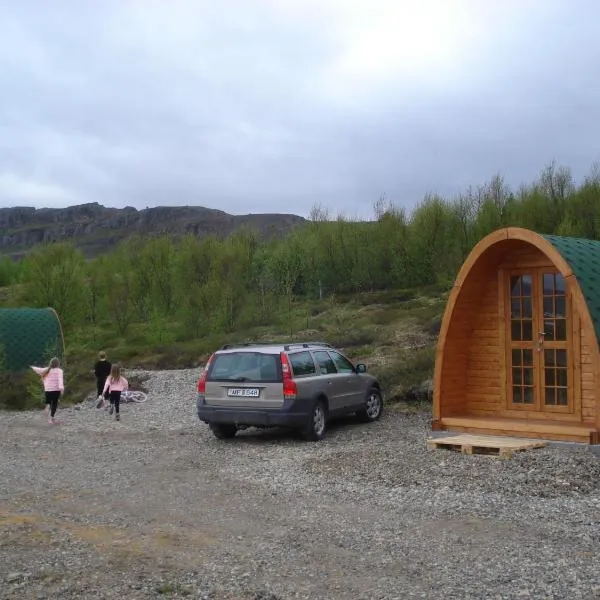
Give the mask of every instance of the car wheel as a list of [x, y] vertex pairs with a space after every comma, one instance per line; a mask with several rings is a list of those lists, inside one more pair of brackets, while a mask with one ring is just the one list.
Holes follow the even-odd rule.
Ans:
[[311, 412], [307, 423], [302, 432], [304, 438], [309, 441], [318, 441], [323, 439], [326, 431], [327, 417], [325, 403], [320, 400], [315, 403]]
[[234, 437], [237, 431], [237, 427], [233, 424], [221, 423], [210, 423], [209, 426], [216, 438], [221, 439], [229, 439]]
[[380, 418], [383, 410], [383, 403], [380, 391], [376, 388], [371, 388], [366, 398], [364, 408], [357, 413], [359, 419], [364, 422], [373, 422]]

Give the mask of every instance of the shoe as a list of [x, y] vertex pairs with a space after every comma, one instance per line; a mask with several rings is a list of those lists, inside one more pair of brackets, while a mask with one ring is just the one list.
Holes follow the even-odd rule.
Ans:
[[118, 421], [120, 421], [120, 415], [117, 413], [115, 416], [115, 420]]
[[110, 405], [109, 411], [109, 415], [112, 415], [114, 411], [114, 405]]
[[103, 396], [100, 395], [99, 397], [98, 395], [96, 407], [98, 409], [102, 407], [104, 402], [104, 400]]

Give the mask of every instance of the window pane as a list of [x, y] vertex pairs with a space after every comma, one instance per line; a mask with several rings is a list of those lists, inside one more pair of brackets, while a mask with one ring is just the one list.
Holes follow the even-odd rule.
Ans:
[[210, 368], [207, 376], [207, 380], [212, 381], [234, 381], [243, 378], [245, 382], [277, 381], [281, 381], [281, 364], [279, 354], [265, 354], [257, 352], [232, 352], [216, 356]]
[[558, 295], [565, 295], [566, 286], [565, 283], [566, 283], [564, 278], [560, 273], [556, 273], [555, 278], [555, 294]]
[[513, 366], [512, 373], [512, 379], [514, 384], [522, 384], [522, 372], [520, 367], [516, 367], [515, 369]]
[[521, 351], [518, 349], [513, 349], [512, 352], [512, 364], [516, 366], [520, 365], [522, 364], [521, 359]]
[[549, 341], [555, 340], [555, 323], [553, 319], [546, 319], [544, 322], [544, 331], [545, 335], [544, 340], [546, 341], [551, 340]]
[[555, 388], [545, 388], [545, 404], [548, 405], [555, 405], [556, 401], [555, 394]]
[[554, 316], [554, 314], [553, 297], [545, 297], [543, 301], [544, 317], [550, 317]]
[[552, 350], [545, 350], [544, 353], [544, 364], [547, 366], [555, 366], [555, 351], [551, 349]]
[[522, 339], [521, 336], [521, 321], [517, 320], [512, 320], [511, 323], [511, 339], [517, 341]]
[[532, 316], [532, 302], [531, 298], [523, 298], [522, 301], [522, 316], [526, 318], [531, 318]]
[[556, 350], [556, 363], [558, 366], [565, 367], [566, 369], [567, 363], [567, 351], [563, 349], [558, 349], [560, 350]]
[[523, 327], [522, 328], [522, 337], [521, 339], [525, 341], [531, 341], [533, 338], [533, 334], [532, 321], [530, 320], [524, 320], [522, 323]]
[[548, 386], [554, 387], [556, 384], [555, 370], [552, 368], [546, 368], [545, 371], [545, 385]]
[[516, 297], [520, 296], [521, 292], [521, 281], [520, 277], [516, 276], [511, 276], [510, 279], [511, 296]]
[[332, 358], [339, 373], [354, 373], [354, 368], [351, 362], [342, 355], [336, 352], [331, 351], [330, 354]]
[[566, 340], [567, 338], [566, 327], [566, 320], [564, 319], [557, 319], [556, 322], [556, 335], [555, 339], [558, 340]]
[[523, 379], [524, 379], [523, 383], [526, 385], [533, 385], [533, 369], [531, 368], [524, 368], [523, 371]]
[[519, 299], [513, 299], [511, 302], [511, 318], [517, 318], [517, 319], [521, 317], [521, 303]]
[[519, 386], [513, 386], [513, 403], [522, 403], [523, 401], [522, 392], [522, 388]]
[[523, 402], [526, 404], [533, 404], [534, 402], [533, 388], [531, 387], [527, 387], [522, 391], [524, 392], [523, 397]]
[[290, 362], [295, 376], [312, 375], [316, 373], [315, 365], [312, 356], [309, 351], [304, 351], [300, 352], [289, 354]]
[[562, 297], [556, 297], [555, 300], [555, 315], [559, 317], [566, 317], [566, 301], [564, 296], [560, 296]]
[[567, 406], [568, 404], [567, 388], [560, 388], [558, 389], [557, 390], [557, 404], [561, 406]]
[[557, 378], [557, 385], [563, 387], [567, 387], [567, 369], [560, 368], [556, 370]]
[[526, 349], [522, 351], [522, 352], [523, 365], [530, 366], [534, 365], [533, 364], [533, 351], [528, 349]]
[[313, 353], [317, 362], [321, 374], [329, 374], [336, 373], [336, 370], [334, 362], [326, 351], [317, 351]]
[[532, 275], [523, 275], [521, 278], [521, 295], [525, 297], [531, 297], [532, 293]]
[[554, 274], [543, 274], [543, 294], [550, 296], [554, 294]]

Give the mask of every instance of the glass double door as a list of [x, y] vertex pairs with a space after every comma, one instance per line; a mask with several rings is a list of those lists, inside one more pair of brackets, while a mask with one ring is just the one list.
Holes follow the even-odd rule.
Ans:
[[508, 387], [507, 392], [508, 408], [544, 412], [572, 412], [572, 395], [570, 390], [571, 372], [569, 351], [570, 325], [569, 305], [565, 279], [559, 273], [548, 269], [530, 269], [526, 271], [508, 274], [508, 294], [507, 345]]

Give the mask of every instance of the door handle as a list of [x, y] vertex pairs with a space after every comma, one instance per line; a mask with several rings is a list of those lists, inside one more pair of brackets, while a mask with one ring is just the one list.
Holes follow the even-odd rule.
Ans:
[[537, 342], [536, 349], [539, 353], [542, 350], [545, 338], [545, 332], [538, 332], [538, 338]]

